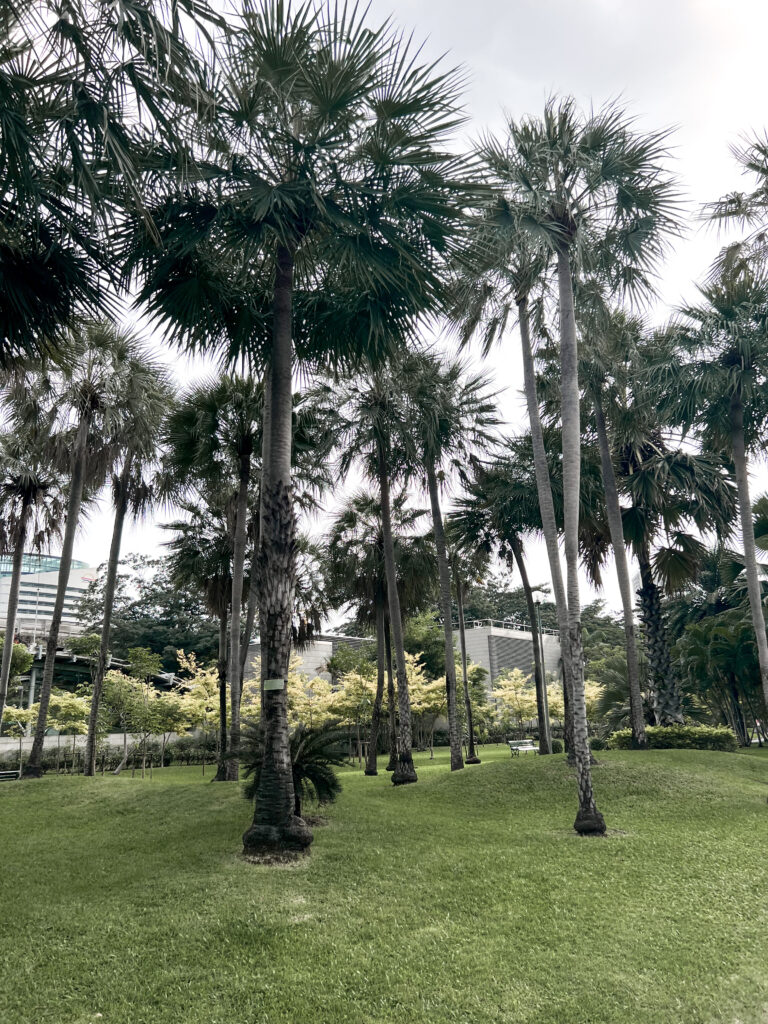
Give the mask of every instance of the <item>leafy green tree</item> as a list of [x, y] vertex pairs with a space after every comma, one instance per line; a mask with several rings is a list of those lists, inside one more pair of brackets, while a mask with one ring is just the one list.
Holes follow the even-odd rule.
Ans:
[[[197, 588], [178, 585], [172, 573], [173, 557], [152, 558], [136, 555], [126, 555], [121, 561], [112, 620], [112, 652], [114, 657], [127, 659], [129, 650], [134, 647], [145, 647], [160, 655], [164, 673], [178, 670], [178, 654], [179, 649], [193, 651], [205, 662], [217, 658], [219, 626]], [[102, 566], [95, 581], [89, 585], [80, 603], [78, 611], [81, 623], [85, 629], [97, 628], [102, 620], [104, 593], [104, 572]]]

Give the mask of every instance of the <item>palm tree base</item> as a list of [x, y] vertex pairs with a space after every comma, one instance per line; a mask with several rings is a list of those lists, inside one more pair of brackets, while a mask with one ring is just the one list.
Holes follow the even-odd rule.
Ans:
[[395, 785], [403, 785], [417, 782], [417, 775], [411, 758], [398, 762], [392, 774], [392, 783]]
[[42, 766], [28, 764], [24, 768], [21, 775], [21, 779], [40, 778], [44, 775]]
[[385, 769], [388, 772], [394, 772], [397, 767], [397, 762], [395, 758], [391, 758]]
[[474, 756], [468, 757], [464, 760], [465, 765], [476, 764], [480, 764], [481, 760], [478, 756]]
[[370, 768], [366, 767], [364, 770], [364, 776], [377, 776], [378, 772], [376, 768]]
[[293, 815], [281, 826], [254, 823], [243, 835], [243, 854], [250, 858], [270, 860], [284, 855], [293, 856], [307, 851], [313, 840], [313, 835], [311, 830], [303, 819]]
[[606, 831], [606, 827], [604, 819], [602, 815], [595, 807], [589, 810], [580, 810], [574, 823], [574, 830], [581, 836], [600, 836], [604, 835]]

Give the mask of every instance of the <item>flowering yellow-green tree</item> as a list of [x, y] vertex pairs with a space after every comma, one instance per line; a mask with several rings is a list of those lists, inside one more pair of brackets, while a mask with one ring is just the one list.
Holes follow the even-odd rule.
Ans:
[[183, 731], [190, 727], [201, 731], [203, 738], [203, 756], [202, 773], [205, 774], [205, 746], [208, 733], [212, 725], [217, 722], [220, 704], [219, 697], [219, 671], [216, 665], [204, 666], [199, 663], [194, 652], [187, 653], [179, 649], [177, 656], [180, 670], [185, 673], [185, 685], [188, 689], [185, 694], [176, 693], [172, 699], [171, 694], [166, 697], [167, 724], [172, 723], [169, 731]]

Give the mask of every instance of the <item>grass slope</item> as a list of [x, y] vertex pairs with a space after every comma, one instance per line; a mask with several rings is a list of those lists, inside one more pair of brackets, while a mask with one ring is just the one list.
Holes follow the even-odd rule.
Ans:
[[568, 830], [574, 815], [574, 782], [562, 757], [511, 759], [506, 751], [484, 749], [482, 765], [451, 776], [443, 756], [431, 765], [420, 756], [418, 785], [394, 789], [384, 771], [374, 780], [349, 771], [327, 827], [318, 829], [311, 857], [292, 867], [256, 867], [235, 855], [250, 814], [236, 787], [210, 783], [193, 769], [167, 769], [150, 780], [53, 777], [1, 786], [0, 1020], [10, 1024], [228, 1024], [430, 1024], [500, 1022], [552, 1024], [764, 1021], [768, 1012], [768, 804], [768, 758], [689, 751], [603, 753], [594, 777], [598, 799], [610, 827], [625, 833], [604, 839], [580, 840]]

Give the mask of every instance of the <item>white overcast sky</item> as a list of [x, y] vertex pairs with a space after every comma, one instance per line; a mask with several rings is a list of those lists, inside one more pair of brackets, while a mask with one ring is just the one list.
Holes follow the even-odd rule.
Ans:
[[[768, 128], [766, 97], [766, 41], [768, 37], [768, 3], [761, 0], [491, 0], [372, 0], [371, 18], [376, 21], [389, 15], [418, 40], [425, 40], [425, 53], [466, 67], [467, 146], [484, 130], [502, 131], [505, 112], [515, 117], [540, 111], [551, 93], [572, 94], [583, 107], [619, 98], [637, 118], [640, 128], [673, 127], [673, 167], [689, 205], [689, 230], [665, 264], [659, 284], [660, 299], [654, 314], [661, 321], [682, 299], [690, 298], [720, 244], [716, 234], [697, 225], [695, 214], [700, 205], [745, 184], [728, 148], [744, 135]], [[501, 405], [512, 432], [524, 426], [518, 339], [513, 333], [490, 356], [485, 366], [499, 388], [507, 389]], [[83, 527], [74, 554], [95, 566], [107, 558], [112, 521], [106, 499]], [[126, 530], [123, 552], [155, 553], [167, 536], [149, 521]], [[151, 345], [173, 367], [180, 382], [185, 383], [206, 371], [204, 366], [176, 355], [155, 335]], [[534, 582], [549, 581], [544, 546], [533, 542], [527, 550]], [[618, 607], [618, 592], [609, 566], [602, 595], [611, 607]], [[757, 493], [768, 488], [768, 475], [758, 466], [752, 483]]]

